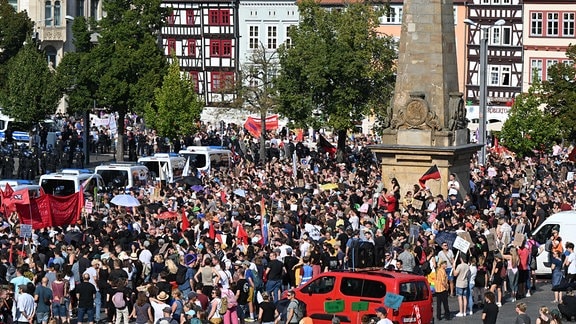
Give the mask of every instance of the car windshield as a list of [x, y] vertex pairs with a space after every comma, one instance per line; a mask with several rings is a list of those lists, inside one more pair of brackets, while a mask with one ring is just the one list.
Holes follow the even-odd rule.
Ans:
[[61, 179], [43, 179], [40, 184], [45, 193], [46, 193], [58, 196], [65, 196], [73, 194], [76, 192], [75, 187], [75, 183], [73, 180]]
[[110, 170], [104, 169], [106, 170], [98, 170], [97, 172], [103, 179], [105, 186], [110, 187], [124, 187], [128, 186], [129, 182], [128, 177], [128, 172], [125, 170]]
[[191, 167], [202, 168], [206, 166], [206, 155], [204, 154], [196, 154], [192, 153], [188, 154], [188, 153], [184, 155], [188, 160], [188, 162]]

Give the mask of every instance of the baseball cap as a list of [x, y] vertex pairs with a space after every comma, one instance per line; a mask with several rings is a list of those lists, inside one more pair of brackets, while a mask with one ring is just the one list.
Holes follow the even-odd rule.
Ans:
[[383, 314], [387, 314], [387, 312], [386, 308], [382, 307], [379, 307], [375, 309], [375, 312], [379, 312]]

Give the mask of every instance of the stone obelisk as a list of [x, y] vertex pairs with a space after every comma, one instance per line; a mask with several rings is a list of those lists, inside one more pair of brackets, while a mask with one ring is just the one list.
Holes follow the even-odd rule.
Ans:
[[394, 95], [387, 110], [387, 117], [384, 123], [385, 129], [382, 135], [382, 145], [373, 146], [372, 149], [382, 161], [383, 179], [396, 177], [405, 190], [411, 190], [412, 184], [418, 183], [418, 179], [432, 165], [437, 165], [442, 178], [439, 182], [429, 181], [434, 193], [446, 195], [447, 190], [446, 185], [449, 173], [455, 173], [463, 189], [468, 185], [469, 158], [479, 148], [474, 144], [469, 144], [466, 115], [462, 93], [458, 90], [457, 60], [455, 38], [453, 0], [404, 0], [402, 29], [400, 39], [396, 81]]

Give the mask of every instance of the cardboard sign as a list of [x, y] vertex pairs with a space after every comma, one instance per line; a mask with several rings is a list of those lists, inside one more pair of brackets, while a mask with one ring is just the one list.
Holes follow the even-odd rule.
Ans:
[[513, 245], [517, 247], [521, 247], [524, 242], [525, 238], [524, 234], [517, 233], [514, 238]]
[[336, 300], [332, 301], [325, 301], [324, 304], [324, 311], [327, 313], [336, 313], [343, 312], [345, 307], [345, 305], [344, 300]]
[[388, 292], [385, 296], [384, 305], [395, 310], [398, 310], [404, 298], [404, 296]]
[[25, 238], [31, 238], [33, 230], [32, 229], [32, 225], [26, 224], [20, 224], [20, 237]]
[[86, 201], [85, 204], [85, 209], [86, 213], [90, 214], [91, 212], [92, 214], [93, 207], [93, 203], [90, 201]]
[[435, 242], [440, 245], [443, 243], [447, 243], [448, 247], [452, 250], [453, 244], [457, 236], [455, 233], [451, 232], [441, 231], [443, 232], [438, 232], [435, 238]]
[[491, 233], [486, 235], [486, 239], [488, 246], [489, 251], [497, 251], [498, 249], [498, 247], [497, 247], [494, 235]]
[[475, 244], [474, 243], [471, 238], [470, 234], [467, 232], [460, 232], [462, 233], [458, 233], [458, 236], [463, 238], [465, 240], [471, 245]]
[[414, 199], [413, 200], [411, 204], [413, 208], [414, 206], [415, 210], [422, 210], [423, 204], [424, 202], [422, 200]]
[[463, 253], [467, 253], [469, 249], [470, 245], [471, 244], [460, 236], [457, 236], [455, 240], [454, 241], [453, 247], [457, 249]]

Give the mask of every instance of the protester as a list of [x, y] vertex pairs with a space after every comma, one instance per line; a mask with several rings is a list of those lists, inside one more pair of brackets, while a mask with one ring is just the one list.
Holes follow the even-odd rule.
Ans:
[[497, 324], [497, 318], [499, 311], [499, 307], [495, 303], [495, 296], [493, 292], [487, 291], [484, 296], [484, 305], [482, 315], [483, 324]]

